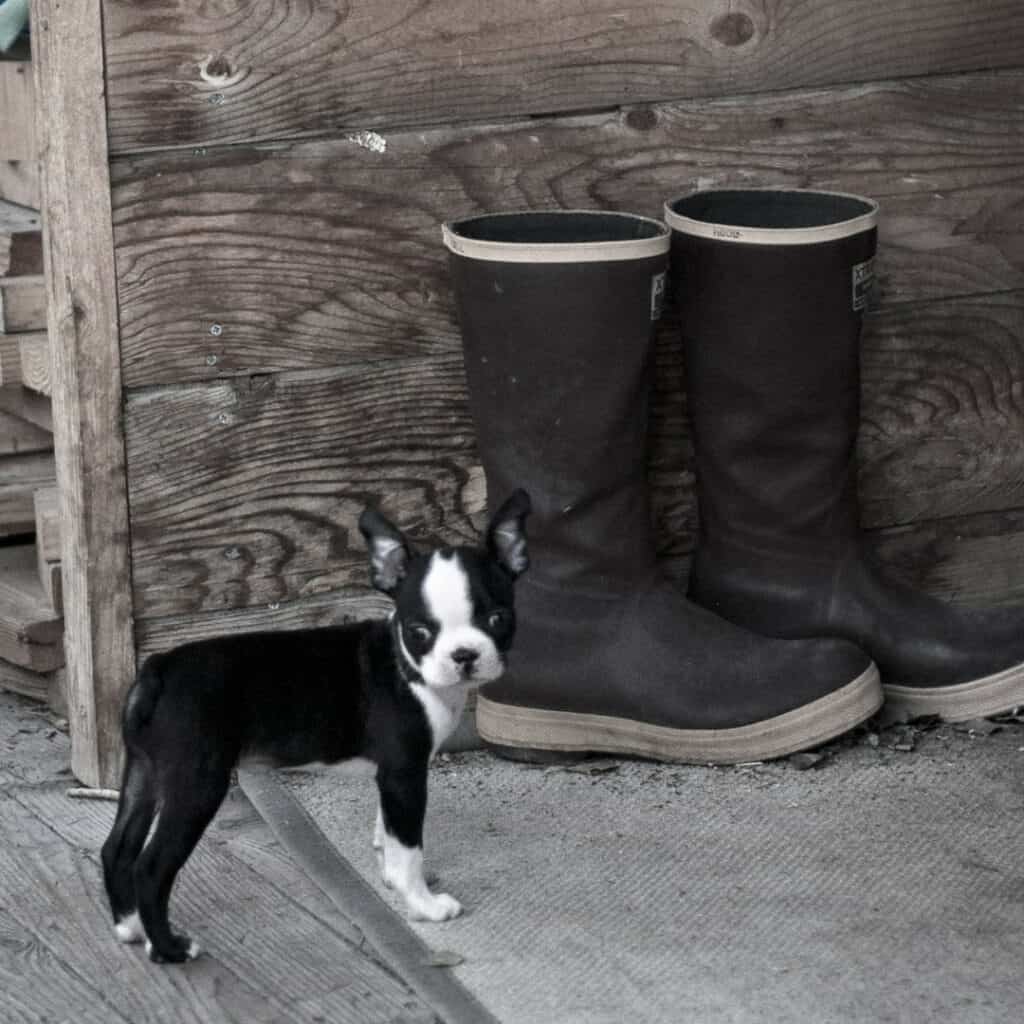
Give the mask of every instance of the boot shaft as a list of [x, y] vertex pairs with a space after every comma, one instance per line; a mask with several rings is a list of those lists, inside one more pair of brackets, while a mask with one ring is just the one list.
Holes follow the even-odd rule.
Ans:
[[858, 197], [829, 193], [768, 190], [725, 190], [689, 195], [666, 205], [666, 218], [673, 229], [672, 262], [673, 286], [681, 317], [689, 408], [696, 448], [702, 542], [809, 553], [850, 542], [858, 530], [855, 455], [860, 399], [860, 332], [876, 244], [875, 203]]
[[491, 500], [499, 499], [521, 485], [531, 493], [534, 510], [529, 523], [534, 566], [530, 583], [574, 584], [596, 591], [650, 571], [654, 561], [646, 471], [652, 328], [658, 316], [667, 262], [668, 232], [659, 222], [624, 214], [563, 211], [482, 216], [446, 225], [445, 236], [463, 343], [470, 405]]

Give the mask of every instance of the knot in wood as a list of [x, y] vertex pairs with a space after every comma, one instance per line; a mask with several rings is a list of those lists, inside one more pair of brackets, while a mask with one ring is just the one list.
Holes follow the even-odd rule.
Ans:
[[749, 41], [755, 35], [755, 27], [753, 21], [747, 14], [739, 12], [729, 12], [718, 17], [711, 23], [710, 32], [713, 38], [722, 45], [731, 47], [741, 45]]
[[657, 124], [658, 119], [655, 111], [649, 108], [636, 108], [629, 111], [626, 115], [626, 123], [629, 128], [639, 131], [647, 131], [653, 129]]

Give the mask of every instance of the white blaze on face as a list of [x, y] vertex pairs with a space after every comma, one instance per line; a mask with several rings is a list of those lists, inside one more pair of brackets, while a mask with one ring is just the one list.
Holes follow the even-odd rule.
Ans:
[[425, 682], [432, 686], [448, 686], [465, 681], [459, 666], [452, 658], [453, 652], [460, 648], [471, 649], [479, 654], [469, 681], [482, 684], [499, 677], [503, 670], [502, 660], [492, 638], [473, 624], [474, 612], [467, 575], [457, 552], [447, 557], [435, 551], [423, 581], [422, 590], [425, 609], [439, 627], [432, 649], [420, 661], [420, 672]]

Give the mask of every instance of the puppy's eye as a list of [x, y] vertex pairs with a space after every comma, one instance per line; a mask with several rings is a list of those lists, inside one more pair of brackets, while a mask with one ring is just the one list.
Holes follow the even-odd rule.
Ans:
[[433, 632], [429, 627], [421, 623], [414, 623], [409, 625], [408, 629], [411, 636], [418, 642], [424, 644], [430, 643], [433, 637]]
[[489, 628], [496, 631], [507, 628], [510, 623], [511, 617], [510, 613], [504, 609], [497, 609], [489, 614], [487, 618], [487, 623]]

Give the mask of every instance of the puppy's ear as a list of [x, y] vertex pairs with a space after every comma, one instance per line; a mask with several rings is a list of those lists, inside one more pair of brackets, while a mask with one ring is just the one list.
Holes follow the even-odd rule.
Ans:
[[487, 532], [487, 548], [492, 557], [513, 577], [517, 577], [527, 569], [529, 564], [525, 526], [525, 521], [531, 510], [531, 501], [526, 491], [518, 488], [503, 504], [494, 515]]
[[368, 507], [361, 514], [358, 525], [369, 549], [372, 586], [392, 597], [406, 573], [410, 557], [408, 545], [402, 533], [376, 509]]

